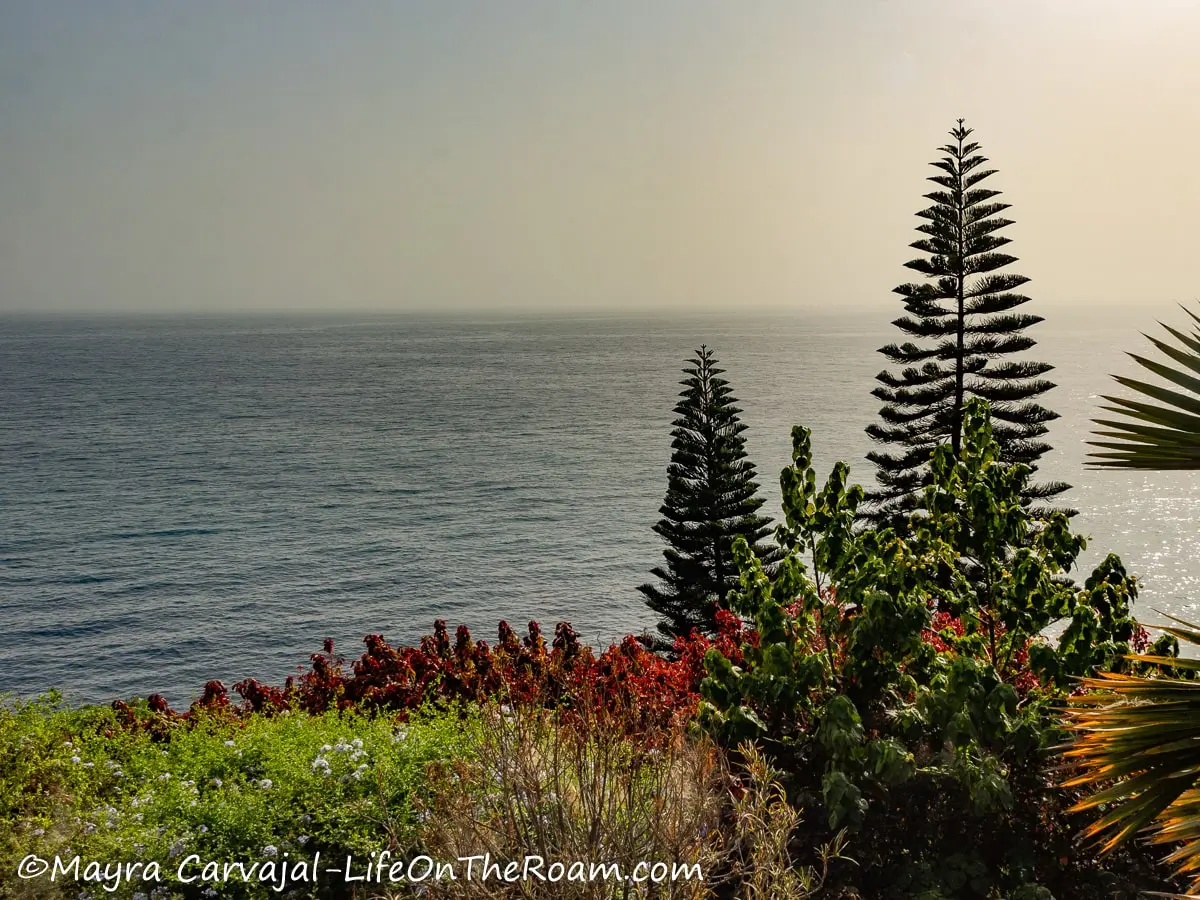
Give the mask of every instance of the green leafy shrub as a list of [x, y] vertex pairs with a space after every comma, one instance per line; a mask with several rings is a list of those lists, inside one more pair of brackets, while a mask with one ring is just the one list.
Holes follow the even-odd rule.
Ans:
[[[176, 727], [161, 738], [121, 728], [115, 712], [97, 707], [71, 711], [51, 697], [0, 710], [0, 826], [6, 836], [0, 865], [8, 876], [25, 854], [148, 864], [156, 860], [170, 885], [181, 860], [194, 853], [200, 861], [298, 862], [320, 851], [325, 860], [412, 847], [419, 823], [412, 799], [425, 791], [427, 765], [470, 753], [478, 729], [474, 718], [414, 716], [405, 724], [349, 713], [255, 715], [236, 721], [224, 716], [202, 717]], [[269, 888], [235, 882], [212, 886], [223, 897], [269, 896]]]
[[[848, 468], [840, 462], [818, 492], [806, 428], [793, 429], [793, 464], [781, 474], [785, 520], [776, 531], [786, 555], [771, 579], [744, 543], [734, 545], [742, 581], [730, 604], [758, 633], [758, 644], [744, 646], [742, 666], [717, 653], [707, 655], [699, 722], [729, 747], [747, 739], [761, 741], [791, 777], [801, 804], [823, 810], [826, 829], [846, 827], [865, 836], [850, 848], [875, 896], [912, 897], [924, 890], [945, 890], [946, 896], [981, 897], [1043, 879], [1052, 890], [1085, 890], [1087, 860], [1077, 860], [1060, 825], [1061, 800], [1047, 783], [1045, 752], [1064, 738], [1058, 710], [1074, 678], [1121, 665], [1142, 637], [1129, 613], [1137, 584], [1111, 554], [1079, 588], [1063, 579], [1086, 544], [1061, 512], [1037, 517], [1021, 499], [1032, 470], [1024, 464], [1002, 464], [985, 403], [974, 399], [967, 407], [960, 453], [938, 447], [922, 505], [902, 535], [889, 527], [857, 531], [854, 525], [862, 488], [847, 485]], [[1054, 625], [1062, 631], [1057, 641], [1043, 636]]]

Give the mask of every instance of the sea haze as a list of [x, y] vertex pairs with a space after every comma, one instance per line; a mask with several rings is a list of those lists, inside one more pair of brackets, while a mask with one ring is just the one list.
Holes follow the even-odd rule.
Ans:
[[[654, 624], [636, 589], [661, 558], [661, 543], [652, 530], [665, 487], [673, 406], [685, 357], [703, 342], [713, 347], [739, 399], [769, 512], [778, 514], [778, 470], [788, 462], [792, 424], [812, 427], [820, 480], [837, 458], [850, 461], [853, 481], [871, 482], [864, 429], [877, 415], [873, 376], [886, 364], [877, 348], [900, 337], [884, 316], [467, 321], [362, 315], [340, 318], [0, 319], [0, 633], [0, 691], [29, 696], [58, 686], [76, 703], [161, 692], [175, 705], [189, 702], [209, 678], [283, 680], [330, 636], [346, 657], [358, 656], [363, 635], [379, 631], [394, 643], [415, 641], [440, 617], [491, 641], [498, 621], [571, 622], [590, 642], [601, 645]], [[1041, 343], [1030, 355], [1057, 366], [1045, 404], [1058, 412], [1041, 476], [1069, 481], [1079, 529], [1093, 536], [1085, 563], [1116, 550], [1144, 581], [1139, 616], [1153, 621], [1155, 608], [1187, 616], [1200, 598], [1200, 545], [1194, 515], [1200, 495], [1195, 474], [1086, 472], [1083, 441], [1112, 371], [1131, 371], [1122, 353], [1146, 343], [1133, 329], [1100, 325], [1072, 332], [1048, 322], [1032, 330]]]

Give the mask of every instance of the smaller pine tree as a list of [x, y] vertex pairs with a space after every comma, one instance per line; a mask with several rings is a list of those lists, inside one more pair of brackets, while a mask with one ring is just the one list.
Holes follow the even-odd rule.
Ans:
[[668, 487], [660, 512], [663, 517], [653, 529], [669, 545], [664, 549], [665, 565], [652, 570], [660, 585], [646, 584], [639, 588], [648, 606], [663, 617], [657, 627], [663, 637], [658, 646], [665, 647], [676, 637], [689, 635], [693, 629], [710, 636], [716, 632], [716, 612], [724, 607], [729, 592], [739, 588], [739, 572], [731, 549], [735, 538], [743, 537], [770, 571], [780, 552], [774, 544], [760, 543], [771, 531], [771, 518], [757, 513], [764, 501], [759, 495], [754, 464], [746, 458], [740, 409], [709, 348], [702, 346], [683, 370], [686, 376], [675, 412], [671, 461], [668, 467]]

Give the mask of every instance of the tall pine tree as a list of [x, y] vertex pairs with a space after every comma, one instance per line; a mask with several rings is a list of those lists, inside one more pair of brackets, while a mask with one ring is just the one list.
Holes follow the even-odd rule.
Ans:
[[[869, 493], [864, 518], [877, 523], [898, 522], [919, 503], [921, 487], [927, 483], [932, 449], [946, 441], [959, 453], [965, 401], [974, 395], [990, 402], [993, 428], [1005, 462], [1024, 462], [1036, 470], [1036, 462], [1050, 447], [1043, 439], [1055, 414], [1032, 400], [1055, 385], [1040, 377], [1054, 367], [1049, 364], [1008, 358], [1036, 345], [1023, 331], [1043, 318], [1016, 310], [1030, 299], [1015, 291], [1029, 280], [1021, 275], [999, 272], [1017, 259], [996, 251], [1011, 241], [996, 233], [1013, 222], [998, 215], [1011, 205], [991, 200], [1001, 192], [977, 186], [996, 171], [980, 167], [988, 160], [976, 152], [980, 145], [967, 140], [973, 131], [960, 120], [950, 134], [954, 141], [940, 148], [945, 155], [931, 165], [942, 171], [929, 179], [941, 188], [923, 196], [933, 204], [917, 214], [925, 221], [916, 229], [925, 236], [909, 245], [927, 255], [904, 264], [928, 280], [897, 286], [907, 314], [892, 323], [913, 340], [885, 346], [880, 350], [901, 372], [881, 371], [873, 394], [886, 404], [880, 411], [881, 422], [866, 430], [875, 441], [896, 449], [871, 451], [867, 458], [876, 465], [879, 488]], [[1025, 503], [1051, 498], [1070, 487], [1065, 483], [1031, 484], [1024, 496]]]
[[740, 421], [737, 403], [710, 350], [703, 345], [683, 371], [687, 376], [675, 412], [671, 461], [668, 467], [668, 487], [655, 530], [666, 542], [665, 565], [651, 570], [660, 583], [640, 586], [648, 606], [663, 617], [658, 625], [661, 646], [696, 629], [708, 635], [716, 631], [716, 611], [724, 606], [729, 591], [739, 588], [739, 574], [732, 553], [733, 539], [742, 535], [769, 568], [779, 558], [778, 546], [761, 543], [771, 531], [771, 518], [757, 514], [764, 498], [759, 497], [754, 465], [746, 458], [743, 434], [747, 426]]

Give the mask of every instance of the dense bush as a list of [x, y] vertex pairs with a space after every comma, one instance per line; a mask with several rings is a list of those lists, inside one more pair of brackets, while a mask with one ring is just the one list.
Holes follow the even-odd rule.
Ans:
[[[157, 734], [123, 728], [118, 714], [102, 709], [69, 710], [50, 697], [0, 710], [0, 883], [13, 878], [19, 860], [29, 853], [106, 862], [157, 862], [169, 885], [180, 862], [193, 853], [202, 861], [240, 861], [265, 866], [311, 859], [318, 850], [327, 859], [414, 846], [419, 823], [413, 797], [426, 794], [427, 765], [467, 755], [479, 736], [475, 718], [414, 716], [406, 724], [350, 713], [258, 715], [240, 719], [200, 713]], [[201, 885], [185, 896], [267, 896], [237, 882]], [[51, 888], [45, 880], [22, 885], [28, 890]], [[103, 889], [84, 880], [99, 896]]]
[[[802, 803], [823, 810], [826, 828], [849, 827], [865, 836], [849, 850], [861, 864], [857, 879], [873, 897], [984, 897], [1045, 884], [1059, 897], [1090, 896], [1113, 881], [1072, 850], [1061, 820], [1065, 799], [1049, 786], [1046, 751], [1064, 738], [1057, 709], [1078, 676], [1124, 665], [1124, 655], [1145, 646], [1145, 635], [1129, 615], [1137, 585], [1112, 554], [1078, 587], [1062, 579], [1086, 544], [1060, 512], [1038, 519], [1021, 500], [1031, 468], [1001, 463], [985, 406], [975, 400], [968, 406], [961, 452], [938, 448], [922, 508], [902, 534], [888, 528], [855, 531], [854, 524], [862, 488], [846, 486], [846, 465], [839, 463], [821, 491], [817, 490], [806, 429], [795, 429], [793, 463], [782, 475], [784, 522], [777, 534], [786, 556], [771, 580], [745, 545], [736, 546], [743, 583], [731, 606], [756, 627], [757, 646], [744, 645], [742, 666], [720, 652], [707, 654], [700, 721], [725, 744], [760, 740], [790, 776]], [[1057, 625], [1062, 635], [1051, 641], [1042, 632]]]

